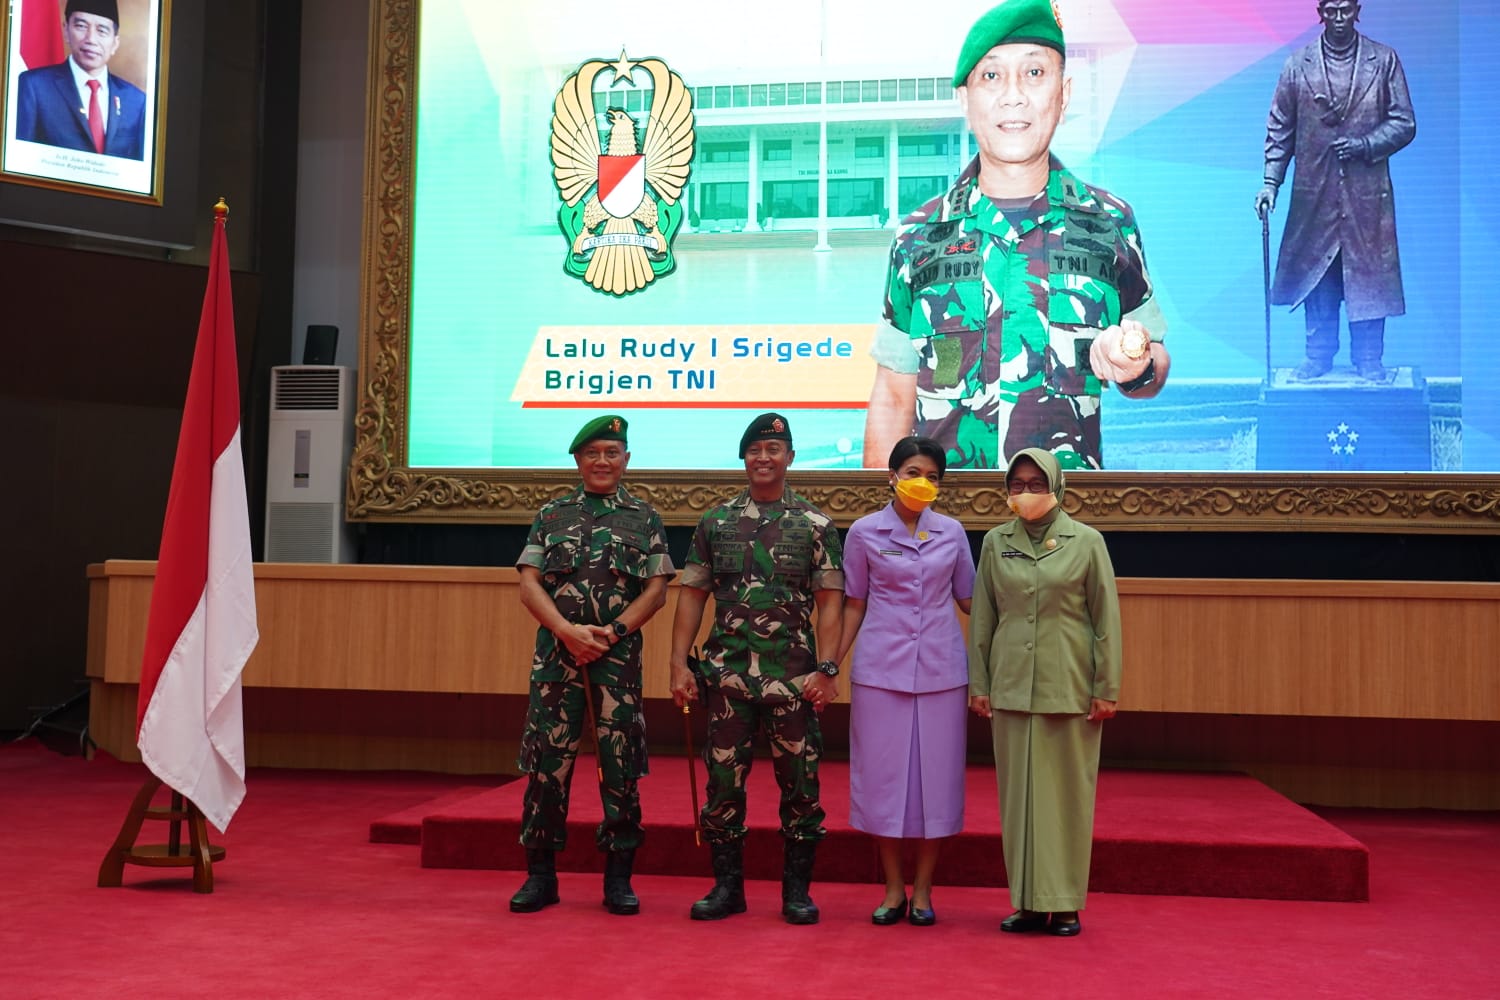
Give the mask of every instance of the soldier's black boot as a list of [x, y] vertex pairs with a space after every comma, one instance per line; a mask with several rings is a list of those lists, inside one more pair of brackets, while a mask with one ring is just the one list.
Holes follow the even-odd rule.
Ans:
[[606, 858], [603, 882], [603, 904], [613, 915], [634, 915], [639, 913], [640, 903], [630, 884], [635, 849], [609, 851]]
[[782, 912], [787, 924], [816, 924], [819, 919], [819, 909], [810, 897], [809, 890], [817, 843], [809, 840], [787, 840], [785, 844], [782, 889], [783, 906]]
[[746, 910], [744, 891], [742, 842], [736, 841], [728, 843], [710, 843], [711, 859], [715, 880], [714, 886], [705, 897], [692, 905], [690, 915], [693, 920], [719, 920]]
[[537, 912], [545, 906], [559, 903], [559, 898], [555, 864], [555, 852], [550, 849], [528, 848], [526, 852], [528, 877], [510, 900], [510, 911], [515, 912]]

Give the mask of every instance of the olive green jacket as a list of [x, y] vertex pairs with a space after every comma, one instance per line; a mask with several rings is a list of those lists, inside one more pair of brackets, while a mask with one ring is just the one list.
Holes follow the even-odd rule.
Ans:
[[983, 541], [971, 611], [969, 650], [969, 695], [990, 697], [991, 708], [1038, 713], [1087, 713], [1091, 698], [1118, 701], [1121, 683], [1121, 619], [1113, 567], [1102, 535], [1059, 510], [1045, 537], [1040, 557], [1034, 555], [1022, 521], [1017, 518], [988, 532]]

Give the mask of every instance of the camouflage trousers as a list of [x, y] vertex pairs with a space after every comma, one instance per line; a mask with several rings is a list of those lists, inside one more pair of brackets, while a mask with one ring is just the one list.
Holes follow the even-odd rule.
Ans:
[[[581, 685], [576, 682], [533, 682], [526, 725], [521, 741], [518, 765], [527, 776], [519, 841], [524, 847], [563, 850], [567, 840], [566, 822], [575, 760], [588, 719]], [[597, 722], [598, 764], [604, 776], [599, 785], [604, 817], [596, 832], [596, 845], [603, 851], [634, 849], [644, 840], [637, 779], [648, 772], [644, 722], [639, 689], [590, 684]], [[598, 778], [591, 769], [584, 779], [592, 783]]]
[[816, 714], [806, 702], [799, 700], [771, 703], [725, 697], [718, 687], [707, 692], [709, 720], [704, 756], [708, 774], [706, 801], [700, 813], [704, 836], [711, 843], [729, 843], [743, 840], [746, 834], [746, 784], [753, 760], [753, 741], [758, 728], [765, 733], [771, 750], [773, 770], [780, 790], [780, 824], [782, 836], [788, 840], [818, 841], [823, 837], [824, 811], [820, 804], [818, 770], [824, 747]]

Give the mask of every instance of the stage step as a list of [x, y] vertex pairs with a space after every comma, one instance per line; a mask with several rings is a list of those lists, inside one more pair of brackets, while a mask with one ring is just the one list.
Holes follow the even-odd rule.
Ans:
[[[1103, 892], [1338, 901], [1367, 901], [1369, 893], [1369, 855], [1363, 844], [1247, 775], [1107, 769], [1100, 774], [1090, 889]], [[378, 821], [385, 842], [419, 843], [424, 867], [524, 870], [524, 852], [517, 842], [524, 780], [475, 794], [455, 792]], [[637, 854], [637, 872], [709, 877], [708, 849], [695, 845], [686, 760], [656, 756], [651, 775], [640, 783], [648, 838]], [[946, 885], [1001, 886], [1005, 884], [995, 778], [991, 769], [971, 766], [966, 775], [966, 829], [945, 845], [937, 880]], [[827, 836], [819, 848], [815, 878], [822, 881], [879, 882], [879, 869], [873, 839], [848, 825], [848, 765], [830, 760], [821, 769]], [[759, 760], [749, 781], [750, 830], [746, 843], [746, 876], [753, 879], [779, 879], [782, 853], [776, 826], [777, 790], [768, 760]], [[581, 779], [594, 775], [592, 758], [580, 758], [568, 829], [569, 847], [557, 856], [560, 870], [602, 872], [603, 857], [594, 847], [594, 829], [602, 814], [596, 791]]]
[[373, 821], [370, 825], [369, 842], [414, 845], [420, 845], [422, 821], [426, 815], [447, 810], [465, 800], [494, 791], [494, 786], [463, 786], [432, 799]]

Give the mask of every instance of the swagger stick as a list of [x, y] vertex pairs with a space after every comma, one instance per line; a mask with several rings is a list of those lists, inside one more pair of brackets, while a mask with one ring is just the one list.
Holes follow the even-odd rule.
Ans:
[[597, 779], [600, 786], [604, 786], [604, 778], [602, 768], [602, 752], [599, 742], [598, 728], [596, 715], [592, 702], [592, 693], [586, 665], [575, 663], [582, 686], [589, 725], [595, 750]]
[[[695, 843], [698, 847], [703, 845], [701, 815], [698, 798], [695, 759], [690, 716], [691, 710], [691, 702], [685, 702], [682, 707], [684, 723], [684, 735], [687, 755], [694, 824]], [[707, 672], [698, 654], [698, 650], [695, 645], [687, 654], [687, 665], [697, 684], [701, 696], [707, 706]]]
[[690, 704], [685, 703], [682, 707], [685, 745], [686, 746], [694, 824], [695, 845], [702, 846], [702, 838], [701, 819], [696, 780], [696, 773], [693, 746]]

